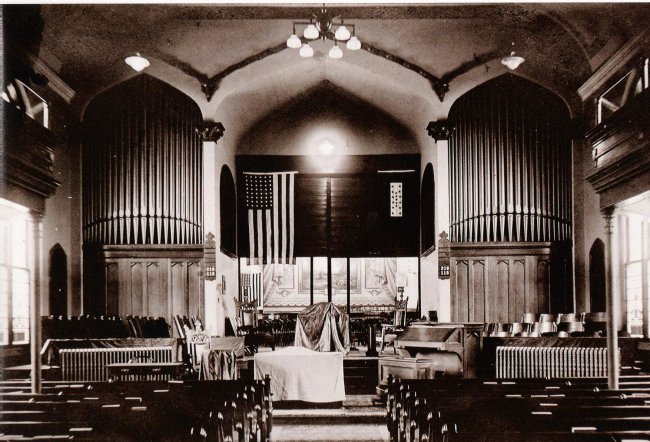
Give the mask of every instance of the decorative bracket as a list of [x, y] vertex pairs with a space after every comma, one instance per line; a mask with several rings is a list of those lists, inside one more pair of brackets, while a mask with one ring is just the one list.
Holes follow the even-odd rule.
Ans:
[[204, 273], [203, 271], [204, 280], [213, 281], [216, 279], [216, 241], [214, 240], [215, 236], [210, 232], [208, 232], [205, 237], [204, 246], [203, 257], [203, 261]]
[[198, 133], [204, 142], [217, 142], [223, 135], [225, 131], [225, 128], [222, 123], [218, 122], [203, 122], [205, 123], [198, 124], [195, 128], [196, 133]]
[[454, 129], [449, 125], [448, 120], [441, 120], [439, 121], [431, 121], [427, 126], [427, 130], [429, 135], [437, 141], [448, 140], [451, 135]]
[[447, 233], [444, 231], [442, 231], [439, 236], [438, 245], [438, 260], [439, 272], [438, 276], [440, 280], [450, 279], [450, 242]]

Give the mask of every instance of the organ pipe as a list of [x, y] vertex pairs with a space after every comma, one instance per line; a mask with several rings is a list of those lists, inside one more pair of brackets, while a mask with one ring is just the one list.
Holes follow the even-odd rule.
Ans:
[[457, 242], [532, 241], [559, 241], [571, 239], [571, 154], [568, 128], [569, 116], [567, 108], [557, 96], [539, 86], [521, 78], [508, 74], [477, 87], [457, 100], [450, 111], [449, 119], [456, 131], [449, 141], [451, 240]]
[[202, 157], [201, 142], [194, 129], [201, 120], [200, 109], [191, 99], [165, 83], [144, 74], [104, 92], [90, 103], [84, 119], [85, 136], [83, 148], [83, 235], [85, 244], [196, 244], [202, 242]]

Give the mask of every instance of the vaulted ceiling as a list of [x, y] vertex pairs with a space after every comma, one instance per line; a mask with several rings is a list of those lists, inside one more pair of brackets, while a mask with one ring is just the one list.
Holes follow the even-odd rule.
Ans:
[[[328, 8], [341, 18], [356, 25], [356, 34], [360, 40], [379, 51], [344, 51], [344, 59], [332, 60], [326, 54], [331, 42], [314, 44], [316, 55], [311, 59], [301, 59], [295, 50], [283, 48], [265, 57], [264, 51], [283, 45], [292, 30], [292, 21], [308, 19], [321, 5], [278, 6], [268, 5], [227, 6], [217, 5], [67, 5], [5, 6], [5, 21], [8, 31], [58, 73], [77, 92], [75, 103], [80, 113], [90, 99], [101, 90], [136, 75], [122, 60], [137, 51], [152, 61], [147, 73], [162, 79], [189, 95], [199, 104], [206, 119], [238, 121], [243, 126], [325, 80], [388, 112], [397, 120], [420, 127], [421, 121], [413, 121], [413, 114], [421, 111], [423, 120], [446, 116], [453, 100], [476, 85], [507, 71], [498, 61], [511, 50], [511, 41], [526, 61], [515, 73], [555, 90], [575, 111], [578, 101], [575, 91], [608, 56], [650, 22], [650, 4], [546, 4], [352, 6], [334, 5]], [[449, 87], [443, 101], [432, 85], [431, 78], [438, 78]], [[210, 85], [211, 97], [206, 97], [202, 83]]]

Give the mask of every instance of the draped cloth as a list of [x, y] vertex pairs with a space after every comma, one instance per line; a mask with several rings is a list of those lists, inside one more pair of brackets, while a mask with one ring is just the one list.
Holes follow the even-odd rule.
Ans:
[[199, 380], [234, 380], [238, 378], [237, 371], [236, 356], [234, 351], [222, 350], [210, 350], [202, 354], [199, 375]]
[[324, 352], [335, 351], [344, 353], [348, 352], [350, 347], [349, 332], [349, 316], [345, 313], [341, 311], [332, 303], [322, 302], [308, 307], [298, 314], [298, 319], [296, 322], [295, 340], [294, 345], [297, 347], [304, 347], [316, 351]]
[[336, 402], [345, 400], [345, 393], [343, 367], [343, 354], [339, 352], [321, 352], [313, 351], [303, 347], [286, 347], [276, 351], [258, 352], [254, 357], [255, 379], [263, 379], [266, 375], [270, 376], [272, 397], [274, 401], [295, 400], [318, 403]]

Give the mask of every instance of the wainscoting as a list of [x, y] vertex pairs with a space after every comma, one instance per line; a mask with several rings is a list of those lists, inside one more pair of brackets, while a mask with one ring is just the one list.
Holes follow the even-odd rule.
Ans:
[[533, 312], [568, 311], [572, 302], [565, 297], [571, 292], [563, 288], [571, 282], [565, 278], [567, 267], [566, 253], [550, 243], [452, 243], [450, 250], [451, 278], [451, 311], [452, 321], [471, 322], [518, 322], [524, 312]]
[[132, 246], [104, 246], [86, 250], [87, 262], [86, 269], [90, 274], [86, 273], [86, 281], [93, 279], [92, 287], [87, 287], [85, 300], [93, 313], [124, 316], [129, 314], [160, 317], [165, 317], [169, 322], [174, 315], [193, 315], [204, 316], [204, 296], [202, 280], [202, 263], [203, 247], [192, 245], [159, 246], [161, 245]]

